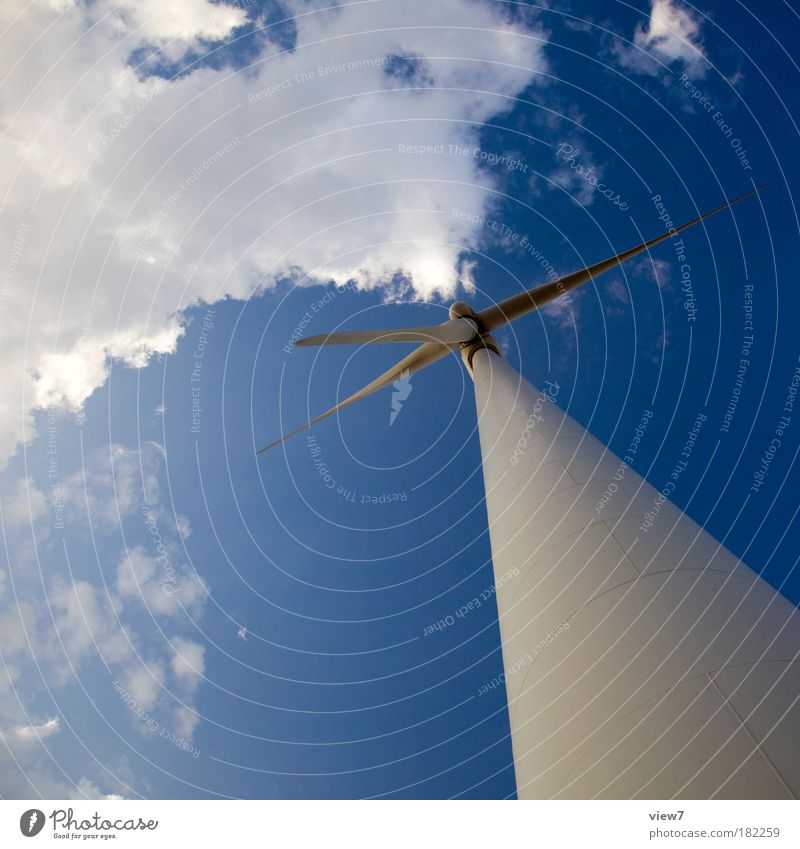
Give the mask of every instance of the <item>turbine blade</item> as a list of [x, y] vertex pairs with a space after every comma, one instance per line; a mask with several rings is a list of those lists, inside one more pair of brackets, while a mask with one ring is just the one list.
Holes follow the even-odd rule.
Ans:
[[256, 454], [260, 454], [281, 443], [290, 437], [308, 428], [354, 403], [424, 368], [448, 354], [453, 349], [457, 347], [458, 343], [446, 346], [436, 342], [430, 342], [420, 346], [391, 368], [361, 389], [338, 404], [309, 421], [262, 448]]
[[477, 315], [483, 332], [490, 332], [534, 310], [563, 295], [642, 252], [647, 250], [672, 237], [686, 229], [730, 207], [744, 199], [762, 190], [768, 184], [764, 184], [682, 225], [624, 252], [546, 284], [531, 289], [508, 298], [484, 310]]
[[406, 342], [426, 343], [433, 342], [448, 346], [470, 341], [476, 334], [476, 329], [469, 319], [454, 319], [438, 325], [424, 327], [383, 330], [350, 331], [317, 335], [295, 341], [296, 346], [359, 344], [373, 343]]

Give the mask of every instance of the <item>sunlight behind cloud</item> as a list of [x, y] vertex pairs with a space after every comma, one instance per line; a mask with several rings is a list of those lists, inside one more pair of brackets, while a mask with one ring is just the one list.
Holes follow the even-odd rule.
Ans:
[[0, 93], [0, 106], [15, 119], [0, 147], [6, 167], [0, 186], [9, 199], [2, 209], [3, 239], [0, 254], [18, 253], [8, 294], [9, 307], [20, 320], [5, 328], [8, 371], [0, 392], [0, 468], [20, 444], [35, 438], [33, 411], [49, 406], [77, 408], [107, 379], [110, 358], [141, 368], [155, 355], [174, 352], [186, 307], [227, 297], [245, 298], [287, 279], [302, 285], [355, 280], [359, 287], [392, 289], [398, 276], [408, 280], [414, 297], [453, 296], [459, 282], [459, 251], [481, 238], [474, 224], [448, 216], [448, 204], [481, 214], [497, 176], [473, 158], [449, 155], [450, 146], [476, 141], [479, 124], [508, 109], [543, 68], [544, 34], [531, 26], [513, 22], [497, 7], [477, 2], [354, 4], [327, 11], [322, 3], [286, 2], [286, 12], [298, 14], [296, 48], [286, 52], [263, 31], [260, 61], [238, 73], [229, 66], [181, 65], [201, 44], [233, 37], [247, 17], [246, 9], [201, 1], [100, 3], [57, 9], [20, 2], [4, 4], [0, 17], [10, 29], [0, 68], [8, 80]]

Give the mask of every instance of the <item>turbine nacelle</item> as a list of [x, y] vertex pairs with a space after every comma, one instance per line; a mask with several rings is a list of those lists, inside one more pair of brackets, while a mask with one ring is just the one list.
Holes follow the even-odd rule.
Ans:
[[514, 295], [479, 312], [463, 301], [456, 301], [449, 306], [449, 320], [441, 324], [427, 327], [338, 332], [313, 336], [296, 342], [296, 346], [387, 343], [392, 342], [418, 343], [418, 347], [393, 367], [367, 385], [332, 408], [261, 449], [260, 453], [365, 397], [415, 373], [460, 348], [464, 362], [469, 366], [476, 351], [485, 348], [501, 353], [490, 332], [562, 296], [633, 257], [657, 245], [764, 188], [761, 186], [706, 213], [624, 252], [550, 282]]

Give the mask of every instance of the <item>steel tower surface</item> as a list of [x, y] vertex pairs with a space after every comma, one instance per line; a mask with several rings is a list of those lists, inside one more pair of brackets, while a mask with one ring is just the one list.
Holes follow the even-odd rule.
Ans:
[[471, 358], [479, 427], [494, 574], [508, 576], [496, 590], [518, 795], [523, 798], [794, 798], [800, 795], [800, 611], [556, 405], [557, 383], [538, 391], [493, 350], [481, 347]]

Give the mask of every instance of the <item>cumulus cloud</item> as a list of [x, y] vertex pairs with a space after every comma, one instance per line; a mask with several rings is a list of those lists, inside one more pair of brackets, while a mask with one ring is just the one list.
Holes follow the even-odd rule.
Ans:
[[[163, 453], [156, 443], [147, 443], [137, 450], [118, 445], [105, 446], [88, 455], [82, 472], [65, 476], [63, 490], [68, 496], [69, 547], [78, 546], [81, 537], [101, 541], [105, 550], [97, 552], [102, 577], [76, 559], [65, 564], [60, 543], [56, 547], [46, 531], [54, 522], [45, 497], [30, 478], [23, 478], [0, 489], [10, 573], [0, 570], [0, 794], [5, 797], [112, 798], [126, 786], [104, 772], [91, 775], [91, 764], [75, 759], [65, 766], [55, 766], [49, 747], [66, 733], [62, 722], [41, 707], [78, 682], [93, 696], [114, 684], [118, 726], [144, 736], [155, 727], [189, 742], [201, 721], [193, 703], [205, 671], [204, 645], [184, 635], [203, 614], [208, 587], [182, 557], [181, 536], [190, 530], [185, 518], [171, 516], [159, 498]], [[20, 569], [20, 553], [34, 545], [39, 569]], [[142, 541], [119, 552], [108, 530], [123, 529], [126, 539]], [[113, 706], [105, 716], [113, 720]], [[146, 505], [147, 519], [139, 507]], [[117, 501], [120, 509], [107, 507]]]
[[0, 508], [4, 525], [11, 530], [40, 519], [48, 511], [48, 500], [44, 492], [39, 488], [31, 477], [24, 477], [12, 484], [10, 490], [0, 496]]
[[630, 304], [628, 290], [624, 282], [618, 278], [613, 278], [605, 284], [605, 289], [613, 301], [624, 304]]
[[192, 710], [188, 708], [179, 708], [175, 713], [175, 733], [180, 736], [190, 740], [196, 728], [200, 722], [200, 717]]
[[447, 155], [450, 144], [475, 145], [479, 124], [508, 108], [544, 67], [542, 34], [529, 23], [512, 22], [499, 6], [474, 0], [335, 5], [304, 0], [284, 0], [284, 12], [296, 15], [296, 44], [290, 52], [261, 33], [258, 60], [246, 69], [186, 63], [209, 45], [241, 33], [247, 7], [199, 0], [100, 0], [91, 4], [6, 2], [0, 7], [0, 31], [7, 26], [0, 58], [0, 108], [7, 118], [0, 150], [3, 159], [0, 258], [5, 269], [0, 308], [5, 364], [0, 394], [0, 465], [35, 434], [35, 411], [46, 407], [77, 408], [106, 380], [111, 358], [139, 368], [153, 356], [173, 351], [183, 331], [184, 309], [225, 297], [244, 298], [284, 280], [302, 284], [355, 279], [362, 288], [404, 284], [415, 297], [451, 296], [458, 283], [460, 247], [477, 241], [476, 225], [447, 214], [452, 206], [481, 213], [496, 176], [473, 157]]
[[638, 283], [648, 281], [654, 282], [662, 289], [671, 289], [673, 266], [667, 261], [648, 256], [630, 261], [627, 266], [628, 275], [626, 279], [619, 277], [613, 277], [603, 284], [603, 288], [610, 297], [612, 303], [606, 310], [608, 314], [621, 315], [627, 315], [628, 311], [619, 309], [612, 304], [622, 304], [628, 305], [630, 301], [630, 289], [635, 293], [638, 287]]
[[634, 35], [634, 46], [617, 46], [616, 51], [619, 58], [627, 68], [643, 73], [658, 74], [662, 69], [659, 63], [670, 64], [680, 61], [694, 76], [701, 76], [708, 70], [709, 64], [703, 46], [701, 34], [702, 20], [694, 11], [680, 0], [653, 0], [650, 15], [646, 23], [637, 25]]
[[151, 556], [141, 545], [127, 550], [118, 566], [116, 586], [121, 598], [143, 604], [152, 615], [173, 616], [183, 610], [196, 616], [201, 610], [207, 595], [207, 589], [199, 577], [184, 567], [177, 567], [166, 553], [156, 558]]
[[57, 717], [37, 724], [28, 722], [5, 729], [0, 728], [0, 796], [5, 799], [31, 798], [37, 796], [53, 799], [123, 799], [122, 795], [104, 790], [88, 777], [82, 776], [72, 783], [53, 770], [48, 741], [61, 733], [61, 723]]
[[125, 685], [130, 695], [135, 701], [137, 706], [148, 711], [153, 709], [161, 692], [162, 686], [161, 682], [164, 676], [163, 666], [155, 661], [148, 663], [142, 663], [128, 671], [125, 676]]
[[670, 286], [674, 269], [673, 265], [669, 261], [649, 256], [635, 260], [631, 265], [630, 273], [635, 277], [642, 280], [650, 280], [655, 281], [660, 288], [664, 289]]
[[550, 172], [549, 179], [553, 185], [563, 188], [581, 205], [587, 207], [593, 203], [598, 193], [598, 184], [606, 188], [602, 182], [605, 168], [596, 162], [592, 153], [585, 148], [578, 139], [571, 138], [569, 142], [561, 142], [556, 149], [556, 159], [557, 167]]
[[[162, 455], [161, 448], [154, 443], [145, 443], [137, 449], [113, 443], [90, 452], [82, 468], [64, 477], [58, 484], [58, 493], [68, 521], [73, 524], [90, 522], [95, 533], [107, 534], [116, 530], [124, 520], [130, 517], [145, 505], [157, 503], [159, 493], [158, 476]], [[154, 508], [160, 519], [169, 521], [166, 514]]]
[[7, 745], [15, 746], [21, 743], [24, 745], [32, 741], [45, 739], [50, 736], [57, 733], [59, 729], [59, 722], [58, 718], [52, 718], [40, 724], [30, 724], [17, 726], [0, 733], [0, 737]]
[[232, 5], [212, 3], [208, 0], [172, 0], [166, 4], [160, 0], [104, 0], [97, 4], [102, 15], [110, 15], [115, 25], [125, 32], [135, 30], [138, 36], [149, 43], [164, 44], [179, 42], [172, 49], [177, 53], [187, 45], [202, 39], [217, 40], [228, 36], [233, 29], [243, 24], [246, 19], [245, 11]]
[[[36, 439], [36, 423], [78, 408], [107, 379], [113, 359], [136, 369], [173, 350], [184, 332], [185, 309], [225, 298], [245, 298], [285, 282], [301, 285], [354, 280], [358, 286], [426, 298], [449, 295], [472, 280], [460, 248], [477, 245], [482, 235], [470, 218], [451, 215], [453, 207], [481, 215], [501, 175], [476, 156], [450, 155], [451, 145], [474, 149], [481, 124], [507, 109], [543, 68], [543, 35], [530, 20], [511, 20], [499, 6], [477, 0], [360, 4], [283, 0], [285, 14], [297, 14], [293, 50], [265, 30], [247, 48], [253, 64], [241, 69], [221, 60], [192, 64], [196, 56], [242, 33], [250, 4], [187, 0], [96, 0], [92, 2], [5, 0], [0, 6], [2, 139], [0, 231], [0, 336], [5, 357], [0, 393], [0, 469], [21, 445]], [[86, 775], [80, 765], [54, 766], [46, 747], [66, 736], [66, 728], [46, 710], [27, 716], [28, 703], [103, 668], [119, 683], [119, 710], [131, 727], [142, 729], [137, 710], [149, 711], [160, 726], [190, 741], [201, 720], [193, 705], [205, 672], [205, 646], [188, 636], [186, 615], [201, 616], [208, 589], [180, 555], [191, 524], [160, 506], [158, 480], [162, 448], [110, 445], [89, 453], [80, 471], [67, 470], [64, 451], [58, 457], [57, 492], [26, 477], [1, 486], [0, 502], [11, 553], [9, 570], [0, 572], [0, 730], [7, 745], [0, 755], [0, 796], [113, 797], [117, 790], [106, 776]], [[66, 564], [52, 532], [56, 497], [72, 534], [85, 528], [102, 547], [102, 580], [84, 564]], [[126, 522], [127, 549], [111, 548]], [[12, 763], [9, 740], [21, 754]]]
[[186, 693], [193, 694], [199, 685], [204, 675], [205, 667], [204, 648], [201, 644], [178, 636], [172, 643], [174, 654], [170, 662], [172, 673], [181, 689]]

